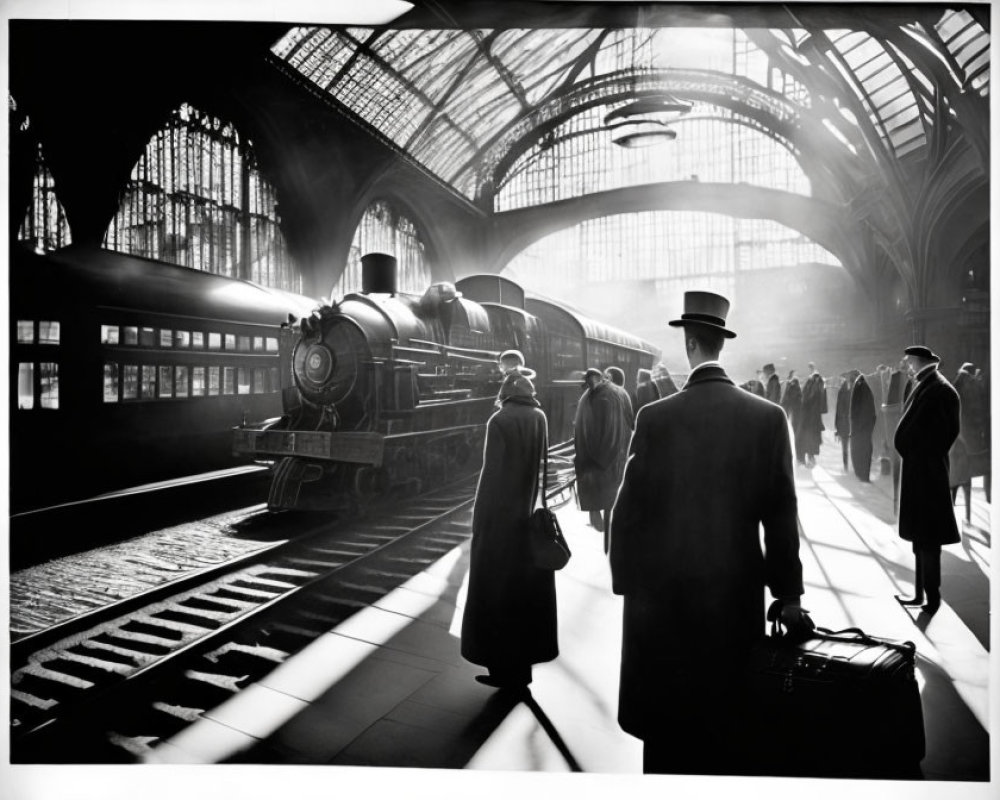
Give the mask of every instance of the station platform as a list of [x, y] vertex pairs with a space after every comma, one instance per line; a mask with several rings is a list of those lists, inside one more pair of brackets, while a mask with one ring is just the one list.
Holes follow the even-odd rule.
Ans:
[[[815, 468], [796, 467], [806, 591], [802, 601], [818, 624], [834, 630], [856, 625], [872, 635], [915, 642], [928, 745], [921, 783], [641, 775], [642, 743], [622, 731], [616, 722], [622, 598], [613, 596], [600, 534], [571, 503], [558, 512], [574, 556], [557, 576], [560, 657], [535, 667], [529, 697], [515, 698], [474, 681], [484, 670], [461, 659], [459, 636], [468, 563], [468, 543], [324, 635], [263, 678], [152, 750], [144, 759], [155, 771], [129, 766], [126, 780], [146, 794], [159, 774], [171, 780], [171, 797], [197, 786], [198, 796], [215, 796], [238, 778], [242, 796], [328, 797], [336, 786], [364, 792], [366, 797], [399, 794], [424, 797], [476, 794], [491, 797], [520, 792], [534, 797], [559, 792], [692, 796], [717, 791], [744, 797], [800, 796], [804, 785], [811, 796], [839, 796], [848, 790], [859, 796], [996, 797], [997, 784], [990, 781], [990, 719], [997, 719], [996, 692], [990, 697], [991, 510], [979, 482], [974, 485], [970, 524], [960, 495], [956, 511], [964, 541], [945, 549], [942, 560], [944, 602], [935, 617], [902, 608], [893, 595], [912, 591], [913, 557], [908, 544], [898, 538], [894, 524], [891, 477], [872, 473], [870, 484], [861, 482], [840, 464], [840, 446], [829, 439]], [[111, 788], [123, 776], [111, 768]]]

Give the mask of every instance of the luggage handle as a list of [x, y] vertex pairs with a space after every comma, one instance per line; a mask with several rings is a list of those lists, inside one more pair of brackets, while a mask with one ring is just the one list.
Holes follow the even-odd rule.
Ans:
[[[837, 641], [847, 643], [860, 643], [868, 645], [883, 645], [904, 654], [914, 654], [916, 650], [915, 643], [908, 641], [899, 643], [877, 639], [868, 634], [858, 627], [850, 627], [835, 631], [817, 625], [811, 635], [829, 641]], [[782, 632], [780, 618], [781, 600], [775, 600], [768, 609], [767, 618], [771, 623], [771, 636], [780, 639], [785, 638], [785, 634]]]

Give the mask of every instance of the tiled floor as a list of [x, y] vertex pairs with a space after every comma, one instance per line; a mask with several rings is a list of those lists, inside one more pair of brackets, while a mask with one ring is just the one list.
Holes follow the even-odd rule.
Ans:
[[[807, 785], [810, 792], [884, 797], [908, 786], [898, 783], [737, 779], [693, 779], [641, 776], [641, 743], [621, 731], [616, 724], [621, 598], [613, 596], [599, 533], [586, 525], [586, 515], [568, 506], [559, 513], [575, 556], [557, 576], [561, 656], [535, 668], [530, 700], [520, 703], [473, 681], [482, 670], [460, 658], [458, 632], [467, 566], [467, 548], [459, 548], [414, 579], [328, 633], [258, 682], [153, 750], [147, 762], [173, 765], [214, 763], [283, 765], [290, 779], [352, 787], [391, 786], [391, 791], [431, 796], [522, 792], [532, 796], [566, 789], [540, 773], [585, 772], [580, 789], [644, 794], [654, 786], [701, 793], [701, 787], [727, 787], [738, 796], [770, 796]], [[804, 603], [818, 624], [834, 629], [856, 625], [875, 635], [916, 643], [929, 753], [922, 764], [927, 781], [909, 788], [919, 797], [998, 797], [996, 783], [989, 784], [989, 607], [991, 526], [980, 482], [974, 490], [972, 524], [964, 526], [963, 543], [944, 549], [944, 605], [933, 618], [904, 610], [892, 596], [912, 590], [912, 552], [895, 534], [891, 478], [873, 473], [872, 483], [862, 483], [841, 467], [839, 447], [828, 442], [815, 469], [797, 468], [806, 588]], [[263, 776], [255, 788], [273, 785], [273, 771], [256, 767], [249, 774]], [[203, 787], [221, 778], [214, 772], [200, 772]], [[417, 770], [371, 770], [371, 766], [425, 768]], [[318, 771], [319, 764], [362, 769]], [[246, 767], [214, 767], [245, 776]], [[471, 785], [466, 775], [482, 776]]]

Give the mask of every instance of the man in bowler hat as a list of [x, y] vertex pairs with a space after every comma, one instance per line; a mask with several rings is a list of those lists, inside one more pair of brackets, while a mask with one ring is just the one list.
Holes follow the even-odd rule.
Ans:
[[[765, 635], [765, 585], [782, 604], [781, 619], [790, 631], [801, 634], [813, 626], [799, 602], [803, 591], [792, 449], [785, 412], [778, 406], [737, 387], [718, 361], [724, 340], [737, 335], [726, 328], [729, 300], [710, 292], [686, 292], [682, 317], [668, 324], [682, 329], [691, 373], [682, 391], [643, 407], [639, 412], [623, 481], [611, 514], [610, 557], [614, 593], [624, 595], [624, 621], [618, 722], [626, 732], [644, 740], [644, 772], [735, 775], [754, 768], [746, 755], [753, 732], [746, 720], [745, 660], [753, 644]], [[759, 524], [764, 523], [764, 550], [759, 537]]]
[[958, 436], [960, 428], [960, 400], [957, 391], [937, 370], [939, 357], [925, 346], [919, 345], [904, 349], [904, 362], [915, 379], [915, 386], [905, 401], [903, 412], [894, 434], [894, 446], [901, 458], [899, 509], [899, 537], [912, 543], [915, 559], [915, 591], [911, 598], [896, 596], [904, 606], [919, 606], [930, 615], [940, 607], [941, 546], [961, 541], [954, 514], [949, 481], [949, 451]]

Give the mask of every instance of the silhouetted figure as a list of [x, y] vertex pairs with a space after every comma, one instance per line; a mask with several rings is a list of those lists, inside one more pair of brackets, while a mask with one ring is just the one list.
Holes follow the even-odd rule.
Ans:
[[546, 417], [538, 406], [530, 379], [514, 371], [507, 373], [499, 393], [501, 406], [487, 422], [483, 464], [474, 502], [468, 590], [461, 631], [461, 654], [467, 661], [487, 667], [490, 674], [476, 677], [480, 682], [501, 688], [520, 689], [532, 681], [532, 665], [558, 657], [556, 602], [554, 572], [534, 567], [529, 547], [528, 520], [536, 504], [543, 452], [548, 442]]
[[838, 391], [835, 415], [835, 438], [841, 443], [844, 472], [848, 471], [849, 457], [849, 447], [851, 432], [850, 407], [850, 401], [854, 383], [860, 373], [855, 369], [842, 374], [843, 380]]
[[798, 379], [792, 370], [784, 387], [784, 391], [781, 400], [781, 404], [785, 411], [794, 434], [796, 458], [799, 463], [804, 463], [804, 454], [799, 443], [799, 428], [801, 424], [802, 392]]
[[864, 375], [858, 376], [851, 391], [850, 402], [850, 441], [851, 459], [857, 478], [863, 482], [869, 482], [873, 450], [873, 437], [876, 420], [876, 411], [873, 393]]
[[821, 417], [828, 412], [827, 394], [824, 379], [815, 369], [814, 365], [809, 363], [810, 374], [803, 387], [800, 419], [800, 423], [796, 431], [796, 448], [802, 452], [805, 463], [810, 466], [815, 465], [815, 458], [819, 454], [822, 442], [822, 432], [825, 428]]
[[[738, 389], [717, 361], [724, 339], [736, 336], [724, 327], [729, 301], [709, 292], [686, 292], [682, 318], [669, 323], [683, 328], [691, 374], [681, 392], [640, 410], [622, 486], [612, 512], [610, 557], [614, 592], [624, 595], [624, 620], [618, 720], [624, 731], [644, 740], [644, 772], [740, 774], [746, 765], [747, 738], [755, 733], [744, 712], [747, 699], [740, 686], [748, 651], [763, 636], [765, 587], [784, 602], [781, 618], [793, 629], [802, 630], [812, 625], [798, 603], [803, 590], [791, 447], [786, 416], [777, 406]], [[762, 552], [759, 529], [763, 522], [765, 546]]]
[[963, 490], [966, 512], [966, 521], [971, 523], [971, 482], [973, 477], [988, 473], [989, 443], [986, 439], [986, 419], [989, 413], [982, 381], [977, 375], [976, 366], [967, 362], [962, 365], [953, 384], [961, 400], [960, 433], [949, 453], [950, 469], [950, 482], [954, 503], [959, 487]]
[[903, 605], [922, 605], [924, 611], [933, 615], [940, 605], [940, 558], [942, 545], [957, 543], [960, 539], [952, 505], [948, 471], [948, 453], [960, 431], [960, 399], [954, 388], [937, 370], [938, 357], [925, 346], [911, 346], [904, 350], [904, 359], [915, 380], [914, 387], [904, 405], [904, 410], [895, 434], [894, 445], [902, 459], [899, 511], [899, 537], [912, 543], [915, 559], [915, 592], [912, 598], [897, 597]]
[[625, 379], [624, 372], [618, 367], [613, 366], [605, 368], [605, 376], [610, 387], [615, 392], [618, 399], [622, 406], [623, 413], [625, 414], [630, 430], [634, 427], [635, 407], [635, 403], [625, 387]]

